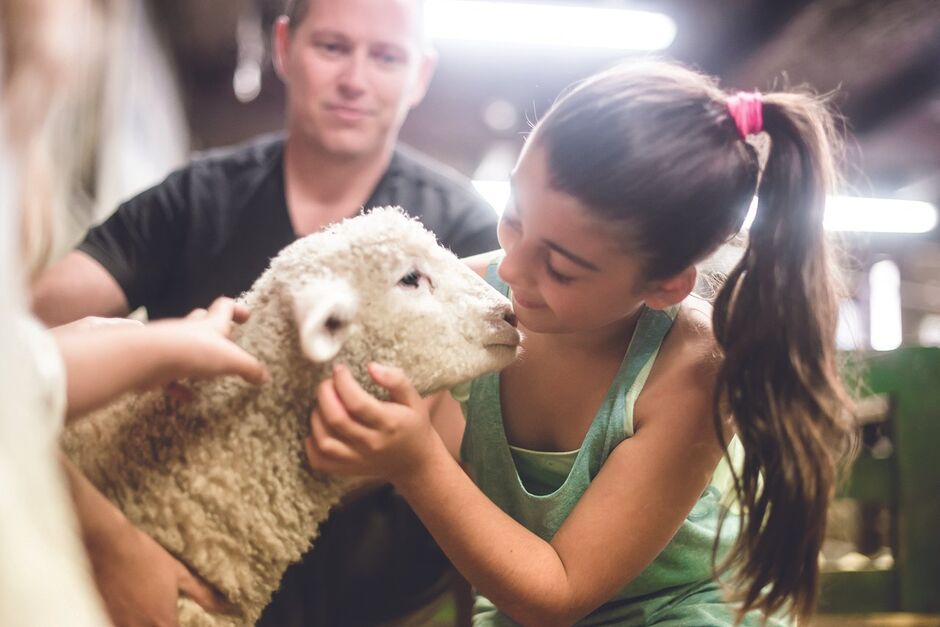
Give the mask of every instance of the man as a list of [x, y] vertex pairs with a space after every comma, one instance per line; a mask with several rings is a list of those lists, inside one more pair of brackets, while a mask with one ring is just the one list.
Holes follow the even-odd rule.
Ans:
[[[249, 287], [275, 253], [294, 239], [376, 205], [399, 204], [420, 220], [460, 257], [496, 248], [495, 214], [464, 180], [395, 143], [408, 111], [422, 101], [435, 61], [423, 38], [420, 0], [293, 0], [274, 26], [273, 41], [275, 68], [287, 87], [286, 138], [265, 137], [237, 149], [206, 155], [119, 207], [117, 212], [39, 279], [33, 291], [35, 313], [51, 326], [90, 315], [118, 316], [145, 305], [151, 318], [182, 315], [223, 295], [236, 296]], [[404, 502], [387, 487], [348, 506], [326, 524], [312, 557], [285, 578], [287, 590], [272, 605], [262, 622], [335, 625], [384, 623], [395, 619], [412, 625], [414, 611], [441, 593], [447, 562]], [[133, 586], [132, 577], [112, 562], [95, 564], [98, 575], [111, 573], [102, 587], [113, 616], [120, 586]], [[127, 611], [128, 623], [143, 613]]]

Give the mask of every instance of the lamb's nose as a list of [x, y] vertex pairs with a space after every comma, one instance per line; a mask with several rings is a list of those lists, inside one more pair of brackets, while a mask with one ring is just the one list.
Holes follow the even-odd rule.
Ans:
[[517, 325], [517, 319], [515, 314], [511, 312], [507, 312], [503, 314], [503, 319], [511, 326], [515, 328]]

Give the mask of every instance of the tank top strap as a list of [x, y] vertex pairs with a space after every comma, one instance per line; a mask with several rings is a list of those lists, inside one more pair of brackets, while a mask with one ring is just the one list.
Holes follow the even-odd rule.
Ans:
[[505, 296], [509, 298], [509, 286], [499, 278], [497, 270], [505, 254], [498, 254], [500, 255], [495, 255], [488, 265], [485, 276], [486, 282], [496, 289]]
[[624, 432], [629, 438], [634, 432], [633, 416], [635, 403], [646, 382], [654, 364], [666, 335], [671, 328], [679, 311], [680, 305], [676, 304], [668, 308], [660, 310], [644, 307], [617, 378], [622, 390], [625, 390], [624, 401]]

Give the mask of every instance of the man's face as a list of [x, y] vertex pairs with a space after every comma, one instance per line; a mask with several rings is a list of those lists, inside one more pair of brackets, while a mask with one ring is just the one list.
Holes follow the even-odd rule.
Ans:
[[408, 111], [423, 98], [434, 63], [420, 46], [419, 0], [310, 0], [311, 4], [301, 23], [288, 30], [286, 21], [280, 21], [275, 27], [276, 64], [288, 88], [288, 131], [332, 154], [353, 158], [375, 154], [394, 142]]

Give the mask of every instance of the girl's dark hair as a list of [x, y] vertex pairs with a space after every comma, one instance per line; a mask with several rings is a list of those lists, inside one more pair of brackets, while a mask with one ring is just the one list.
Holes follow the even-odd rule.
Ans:
[[743, 515], [739, 537], [721, 567], [733, 566], [733, 579], [742, 601], [741, 610], [785, 611], [806, 618], [814, 608], [818, 576], [818, 557], [825, 532], [827, 507], [833, 494], [839, 463], [851, 446], [850, 400], [840, 381], [835, 352], [838, 296], [823, 226], [824, 201], [834, 182], [832, 117], [820, 100], [800, 93], [763, 94], [763, 127], [771, 143], [762, 173], [756, 149], [741, 137], [726, 106], [727, 97], [710, 78], [671, 63], [647, 62], [614, 68], [580, 84], [557, 101], [536, 128], [532, 139], [546, 148], [552, 186], [581, 200], [601, 217], [618, 225], [629, 250], [639, 256], [649, 280], [669, 278], [708, 256], [740, 229], [756, 193], [759, 205], [743, 258], [731, 272], [714, 302], [713, 330], [724, 359], [716, 383], [714, 421], [723, 446], [728, 414], [745, 451], [743, 467], [734, 476]]

